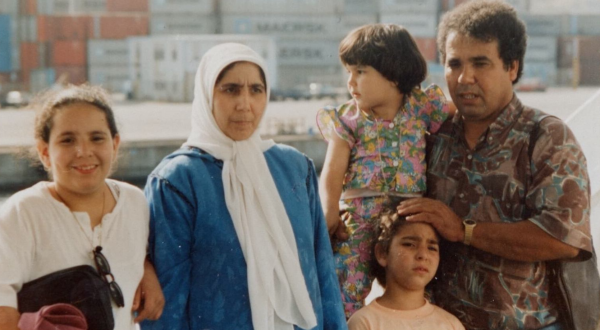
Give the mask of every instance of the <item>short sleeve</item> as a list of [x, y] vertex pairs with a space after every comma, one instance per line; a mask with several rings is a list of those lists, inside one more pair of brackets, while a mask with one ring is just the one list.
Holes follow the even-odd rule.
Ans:
[[449, 104], [442, 90], [439, 86], [432, 84], [425, 89], [419, 97], [421, 105], [418, 115], [428, 123], [428, 132], [434, 133], [438, 131], [442, 124], [448, 118], [450, 109]]
[[550, 117], [540, 122], [540, 134], [533, 147], [532, 158], [532, 182], [526, 198], [529, 209], [534, 210], [530, 220], [551, 235], [565, 243], [587, 252], [579, 255], [584, 259], [590, 258], [592, 249], [590, 222], [590, 192], [589, 179], [585, 157], [571, 130], [560, 119]]
[[319, 110], [317, 117], [317, 124], [325, 140], [331, 140], [333, 134], [337, 134], [341, 138], [347, 142], [350, 146], [352, 148], [356, 142], [355, 134], [357, 127], [357, 122], [360, 112], [352, 100], [336, 108], [330, 107]]

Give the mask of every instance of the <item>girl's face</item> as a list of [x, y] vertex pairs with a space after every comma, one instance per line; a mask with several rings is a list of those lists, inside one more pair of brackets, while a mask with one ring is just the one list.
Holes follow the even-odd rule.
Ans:
[[360, 109], [364, 111], [374, 110], [375, 112], [379, 108], [398, 108], [397, 97], [400, 93], [396, 85], [383, 76], [373, 67], [366, 65], [346, 65], [346, 69], [349, 75], [348, 77], [347, 86], [350, 93]]
[[266, 91], [266, 87], [262, 79], [259, 67], [255, 64], [248, 62], [239, 62], [226, 72], [219, 82], [216, 82], [213, 93], [213, 115], [218, 126], [225, 135], [235, 141], [239, 141], [247, 139], [253, 134], [258, 127], [267, 104]]
[[65, 189], [72, 193], [81, 194], [88, 194], [96, 192], [103, 187], [104, 181], [110, 173], [111, 167], [116, 156], [120, 140], [119, 134], [112, 138], [105, 113], [95, 106], [88, 103], [81, 102], [64, 106], [57, 110], [52, 119], [52, 127], [49, 137], [49, 142], [39, 141], [37, 145], [38, 154], [44, 165], [51, 170], [57, 189]]
[[389, 251], [386, 253], [379, 245], [376, 251], [376, 257], [380, 265], [386, 269], [386, 288], [395, 287], [407, 291], [422, 291], [425, 287], [434, 277], [439, 263], [439, 249], [438, 240], [435, 231], [429, 224], [421, 223], [407, 223], [400, 228], [390, 243]]

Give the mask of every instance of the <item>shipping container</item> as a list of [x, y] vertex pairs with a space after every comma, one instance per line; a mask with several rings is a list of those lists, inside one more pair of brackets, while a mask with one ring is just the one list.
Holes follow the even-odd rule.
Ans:
[[430, 14], [433, 16], [437, 16], [439, 9], [439, 0], [417, 0], [419, 1], [411, 0], [379, 0], [379, 5], [381, 13], [386, 15], [391, 14], [401, 14], [405, 15], [416, 14]]
[[94, 26], [92, 17], [88, 16], [56, 16], [52, 17], [46, 16], [38, 16], [37, 28], [39, 41], [70, 40], [82, 41], [94, 37]]
[[180, 14], [152, 14], [150, 18], [150, 35], [157, 35], [180, 34], [213, 34], [217, 32], [217, 18], [213, 15], [204, 15], [200, 16], [195, 14], [184, 13]]
[[393, 24], [397, 24], [401, 25], [408, 30], [413, 37], [418, 38], [435, 38], [437, 31], [437, 14], [421, 13], [416, 13], [412, 14], [382, 14], [380, 19], [381, 23]]
[[277, 86], [277, 68], [276, 47], [273, 39], [265, 36], [239, 35], [220, 35], [182, 36], [166, 36], [136, 37], [128, 39], [129, 45], [129, 54], [130, 80], [136, 98], [180, 102], [191, 102], [193, 86], [189, 86], [186, 77], [188, 73], [195, 73], [201, 58], [206, 51], [215, 45], [226, 42], [237, 42], [245, 44], [252, 48], [265, 58], [268, 68], [269, 79], [272, 86]]
[[344, 12], [352, 14], [374, 14], [379, 12], [379, 0], [344, 0]]
[[311, 40], [322, 39], [330, 39], [339, 36], [338, 25], [338, 18], [335, 16], [298, 16], [276, 15], [270, 16], [248, 15], [240, 16], [224, 15], [221, 22], [223, 33], [230, 34], [252, 34], [276, 36], [282, 38]]
[[565, 68], [572, 67], [574, 57], [577, 57], [581, 60], [600, 61], [600, 36], [566, 36], [558, 39], [558, 68]]
[[[21, 70], [28, 70], [35, 69], [39, 68], [39, 58], [40, 60], [39, 51], [39, 45], [34, 42], [22, 42], [20, 46], [20, 62]], [[28, 77], [28, 75], [24, 75], [24, 77]]]
[[547, 85], [551, 86], [556, 84], [557, 80], [557, 66], [555, 61], [525, 61], [523, 69], [523, 77], [534, 77], [539, 78]]
[[526, 14], [519, 17], [525, 22], [528, 36], [553, 36], [557, 37], [561, 35], [568, 34], [570, 31], [570, 26], [571, 22], [568, 15], [538, 15]]
[[525, 61], [556, 61], [557, 55], [557, 37], [550, 37], [530, 36], [527, 40], [527, 47], [525, 55]]
[[120, 65], [90, 65], [88, 68], [88, 74], [89, 82], [94, 85], [100, 85], [104, 88], [112, 92], [121, 92], [126, 93], [126, 89], [129, 81], [129, 73], [127, 65], [125, 61], [125, 65], [121, 63]]
[[[503, 0], [512, 6], [519, 14], [528, 13], [530, 10], [530, 0]], [[464, 3], [471, 1], [472, 0], [442, 0], [440, 9], [443, 11], [447, 11], [452, 9]]]
[[[129, 58], [128, 51], [129, 49], [127, 40], [101, 40], [89, 40], [87, 45], [88, 49], [87, 50], [88, 62], [89, 67], [95, 66], [97, 67], [104, 66], [127, 65]], [[91, 73], [90, 78], [91, 80]]]
[[38, 69], [30, 71], [29, 79], [30, 91], [34, 94], [47, 89], [55, 83], [55, 70], [52, 68], [44, 68], [42, 69]]
[[217, 1], [211, 0], [149, 0], [149, 8], [151, 13], [182, 13], [195, 14], [206, 15], [214, 13], [214, 3]]
[[40, 15], [36, 17], [37, 35], [38, 41], [43, 42], [53, 41], [55, 38], [55, 25], [53, 16], [48, 16]]
[[580, 65], [580, 84], [588, 86], [596, 86], [600, 85], [600, 60], [596, 58], [597, 59], [582, 59]]
[[55, 76], [57, 81], [63, 82], [67, 84], [73, 84], [77, 85], [85, 83], [88, 81], [87, 76], [87, 68], [84, 66], [55, 66]]
[[39, 62], [39, 67], [48, 67], [52, 66], [52, 43], [50, 42], [37, 42], [38, 46], [38, 51], [39, 57], [38, 64]]
[[572, 16], [572, 20], [573, 19], [577, 21], [573, 23], [577, 26], [577, 34], [584, 35], [596, 36], [600, 35], [600, 15], [584, 15]]
[[423, 56], [427, 62], [437, 62], [438, 56], [436, 38], [414, 38], [418, 48]]
[[364, 25], [376, 23], [379, 21], [376, 14], [346, 14], [341, 16], [336, 20], [335, 25], [336, 36], [338, 40], [338, 42], [350, 32], [355, 29]]
[[86, 41], [65, 41], [59, 40], [52, 43], [52, 65], [56, 67], [59, 66], [85, 66], [87, 57], [86, 52]]
[[106, 0], [106, 7], [107, 11], [114, 12], [147, 12], [149, 9], [148, 0], [125, 0], [127, 1], [119, 0]]
[[106, 0], [37, 0], [37, 13], [45, 15], [83, 14], [98, 13], [102, 13], [106, 11]]
[[11, 27], [12, 19], [11, 15], [6, 14], [2, 14], [0, 17], [0, 72], [11, 72], [13, 68], [13, 40], [11, 31]]
[[338, 56], [338, 46], [339, 40], [335, 39], [336, 40], [315, 40], [311, 41], [307, 40], [279, 40], [277, 43], [277, 52], [279, 65], [295, 66], [318, 66], [341, 65]]
[[343, 13], [344, 4], [344, 0], [329, 0], [325, 1], [319, 0], [219, 0], [219, 10], [222, 15], [267, 15], [271, 14], [284, 15], [330, 15]]
[[1, 0], [0, 3], [0, 15], [5, 14], [13, 15], [17, 15], [19, 12], [19, 1], [21, 0]]
[[18, 17], [18, 39], [21, 41], [30, 42], [34, 42], [38, 40], [37, 31], [37, 20], [36, 16], [28, 15], [23, 15]]
[[102, 16], [99, 18], [100, 24], [100, 32], [99, 39], [124, 39], [131, 36], [141, 36], [148, 35], [148, 18], [146, 15], [124, 16], [118, 15], [120, 16]]
[[37, 0], [21, 0], [20, 3], [20, 7], [19, 11], [21, 15], [33, 15], [37, 14]]
[[301, 66], [296, 66], [282, 65], [278, 66], [278, 89], [283, 90], [288, 90], [296, 88], [307, 88], [312, 83], [318, 83], [335, 87], [341, 87], [346, 86], [346, 82], [347, 76], [344, 68], [338, 64], [324, 67], [321, 67], [309, 65]]

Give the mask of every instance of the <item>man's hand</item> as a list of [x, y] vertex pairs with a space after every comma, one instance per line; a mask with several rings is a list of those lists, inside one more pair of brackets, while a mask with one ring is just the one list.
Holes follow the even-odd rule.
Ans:
[[326, 218], [329, 234], [332, 239], [336, 239], [339, 241], [343, 241], [348, 240], [349, 236], [346, 230], [346, 227], [340, 216], [339, 211], [334, 213], [328, 214], [327, 213]]
[[401, 202], [397, 209], [398, 214], [406, 216], [407, 221], [412, 222], [423, 222], [431, 224], [437, 230], [439, 234], [447, 240], [453, 242], [463, 242], [465, 233], [462, 219], [457, 216], [447, 205], [439, 201], [427, 198], [415, 198]]

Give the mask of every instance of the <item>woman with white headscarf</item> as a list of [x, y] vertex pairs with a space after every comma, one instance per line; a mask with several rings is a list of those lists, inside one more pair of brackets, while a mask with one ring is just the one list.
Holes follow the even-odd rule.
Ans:
[[316, 174], [312, 162], [293, 148], [275, 144], [270, 140], [261, 140], [257, 129], [264, 113], [269, 95], [268, 82], [263, 59], [251, 49], [241, 44], [229, 43], [213, 47], [202, 58], [195, 79], [195, 96], [192, 113], [192, 132], [183, 147], [165, 158], [148, 178], [146, 193], [151, 209], [150, 256], [155, 265], [166, 299], [163, 315], [159, 321], [143, 323], [142, 329], [258, 329], [346, 329], [345, 322], [327, 229], [319, 200]]

